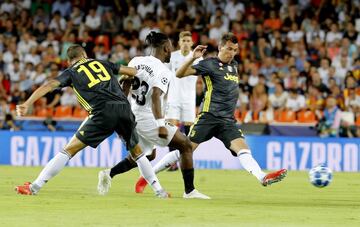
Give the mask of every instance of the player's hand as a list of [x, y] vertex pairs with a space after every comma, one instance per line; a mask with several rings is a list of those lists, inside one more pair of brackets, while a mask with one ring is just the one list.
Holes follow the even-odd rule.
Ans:
[[165, 139], [166, 139], [168, 135], [168, 131], [167, 131], [166, 127], [159, 127], [159, 137]]
[[16, 110], [17, 116], [25, 116], [27, 114], [29, 107], [28, 105], [24, 104], [19, 104], [21, 105], [16, 105]]
[[207, 46], [203, 45], [199, 45], [194, 49], [193, 54], [193, 58], [197, 59], [198, 58], [202, 57], [206, 50]]

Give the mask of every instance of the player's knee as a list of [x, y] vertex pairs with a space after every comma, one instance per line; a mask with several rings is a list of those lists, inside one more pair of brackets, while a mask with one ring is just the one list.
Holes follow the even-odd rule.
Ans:
[[192, 146], [191, 142], [189, 138], [185, 137], [183, 141], [182, 142], [182, 152], [187, 153], [192, 153]]

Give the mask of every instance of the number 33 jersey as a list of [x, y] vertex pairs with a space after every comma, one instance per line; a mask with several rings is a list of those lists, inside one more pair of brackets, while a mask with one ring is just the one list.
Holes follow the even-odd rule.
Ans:
[[115, 101], [118, 103], [129, 103], [125, 95], [122, 91], [115, 75], [119, 73], [120, 66], [106, 61], [102, 61], [88, 58], [86, 59], [81, 59], [63, 72], [56, 78], [60, 83], [59, 87], [71, 86], [78, 99], [79, 103], [92, 115], [98, 111], [102, 111], [106, 103], [110, 101]]
[[167, 92], [172, 72], [158, 59], [152, 56], [145, 56], [143, 57], [135, 57], [129, 62], [128, 66], [133, 67], [137, 69], [137, 74], [133, 80], [131, 94], [132, 98], [131, 103], [132, 109], [137, 119], [142, 118], [149, 118], [151, 115], [153, 119], [152, 106], [152, 96], [153, 88], [156, 87], [162, 90], [163, 94], [161, 95], [162, 111], [164, 111], [164, 97]]

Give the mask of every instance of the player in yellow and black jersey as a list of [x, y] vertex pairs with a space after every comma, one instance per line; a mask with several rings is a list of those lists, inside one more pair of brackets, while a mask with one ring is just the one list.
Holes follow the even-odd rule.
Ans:
[[231, 33], [225, 33], [222, 37], [218, 47], [219, 51], [217, 57], [213, 57], [202, 60], [198, 64], [193, 65], [194, 61], [202, 56], [206, 50], [206, 46], [198, 46], [194, 49], [192, 58], [189, 58], [176, 72], [176, 76], [180, 78], [191, 75], [198, 75], [202, 76], [205, 86], [205, 96], [202, 104], [201, 111], [190, 131], [189, 136], [193, 146], [194, 151], [199, 144], [215, 137], [222, 141], [232, 154], [237, 157], [244, 168], [251, 173], [265, 186], [281, 180], [285, 176], [287, 171], [284, 169], [268, 174], [264, 173], [256, 161], [252, 156], [251, 152], [245, 141], [243, 133], [238, 129], [234, 117], [234, 113], [239, 94], [237, 64], [234, 60], [234, 57], [237, 53], [239, 48], [237, 38]]
[[113, 134], [114, 131], [125, 140], [128, 149], [132, 157], [138, 166], [140, 171], [152, 187], [158, 197], [168, 197], [168, 195], [162, 188], [149, 161], [143, 154], [138, 144], [138, 136], [135, 127], [136, 126], [135, 119], [128, 101], [121, 89], [115, 76], [117, 74], [125, 74], [133, 76], [137, 73], [136, 69], [117, 65], [112, 63], [88, 58], [84, 49], [79, 45], [72, 45], [67, 51], [69, 62], [71, 66], [62, 73], [56, 78], [50, 80], [45, 84], [38, 88], [25, 103], [17, 106], [17, 114], [22, 117], [27, 113], [29, 108], [34, 102], [54, 89], [68, 86], [72, 87], [81, 105], [89, 112], [89, 116], [81, 125], [76, 134], [65, 147], [63, 151], [59, 153], [48, 163], [34, 182], [30, 184], [26, 183], [24, 185], [16, 187], [16, 191], [20, 194], [34, 195], [38, 193], [45, 183], [61, 171], [69, 160], [81, 150], [87, 146], [96, 147], [106, 138]]

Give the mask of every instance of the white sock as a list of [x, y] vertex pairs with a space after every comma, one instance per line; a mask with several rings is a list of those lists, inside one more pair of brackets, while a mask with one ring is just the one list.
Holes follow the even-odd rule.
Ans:
[[263, 172], [257, 162], [252, 156], [250, 150], [246, 149], [244, 149], [240, 151], [238, 157], [240, 161], [240, 163], [243, 167], [245, 169], [252, 174], [261, 182], [265, 176], [267, 174]]
[[175, 150], [175, 151], [170, 152], [165, 155], [154, 167], [154, 170], [156, 174], [161, 171], [169, 167], [174, 163], [180, 160], [180, 154], [179, 150]]
[[32, 184], [31, 186], [31, 190], [36, 194], [44, 185], [46, 183], [52, 178], [58, 174], [64, 167], [68, 161], [69, 161], [71, 156], [65, 151], [61, 151], [63, 152], [60, 152], [51, 159], [46, 165], [37, 178]]
[[162, 190], [162, 188], [158, 179], [148, 159], [143, 154], [143, 156], [136, 160], [140, 173], [145, 179], [152, 188], [155, 193], [156, 193], [161, 190]]

